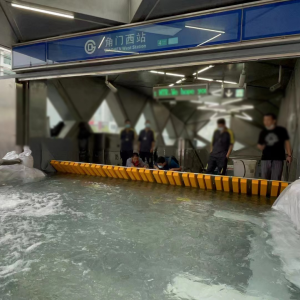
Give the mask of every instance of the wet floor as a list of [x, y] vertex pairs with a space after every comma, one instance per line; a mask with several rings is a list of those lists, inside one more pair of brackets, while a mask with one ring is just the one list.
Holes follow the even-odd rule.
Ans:
[[139, 182], [133, 182], [115, 179], [57, 175], [38, 182], [23, 184], [5, 185], [0, 187], [0, 299], [34, 300], [57, 299], [61, 300], [128, 299], [136, 300], [159, 299], [226, 299], [300, 299], [300, 259], [299, 254], [300, 238], [287, 216], [271, 210], [270, 200], [225, 193]]

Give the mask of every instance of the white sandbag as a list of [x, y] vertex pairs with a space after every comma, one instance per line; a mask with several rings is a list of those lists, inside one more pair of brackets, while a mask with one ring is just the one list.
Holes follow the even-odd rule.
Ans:
[[13, 181], [20, 182], [24, 183], [42, 179], [45, 177], [45, 174], [41, 171], [37, 169], [26, 167], [25, 165], [19, 164], [18, 165], [2, 166], [0, 166], [0, 183], [5, 183]]
[[19, 155], [15, 152], [17, 151], [10, 151], [12, 152], [8, 152], [3, 158], [3, 159], [8, 160], [13, 160], [19, 158]]
[[298, 231], [299, 229], [300, 231], [300, 180], [297, 180], [287, 187], [280, 195], [273, 205], [272, 209], [273, 208], [280, 211], [284, 212], [290, 217], [292, 221], [295, 225]]
[[33, 168], [34, 162], [34, 160], [31, 154], [32, 154], [32, 152], [29, 147], [30, 146], [24, 146], [24, 152], [20, 153], [18, 157], [22, 160], [22, 164], [27, 167], [29, 168]]

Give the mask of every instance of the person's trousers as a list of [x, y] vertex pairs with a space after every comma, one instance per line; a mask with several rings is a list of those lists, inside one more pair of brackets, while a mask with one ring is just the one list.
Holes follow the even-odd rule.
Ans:
[[141, 159], [142, 159], [144, 163], [148, 163], [149, 167], [152, 168], [153, 168], [153, 153], [147, 152], [140, 152], [139, 154]]
[[121, 151], [120, 154], [122, 161], [122, 166], [126, 166], [126, 161], [127, 163], [128, 158], [131, 158], [133, 154], [133, 150], [129, 151]]
[[227, 170], [227, 160], [226, 156], [222, 157], [214, 157], [210, 156], [209, 159], [207, 168], [206, 173], [209, 174], [214, 174], [215, 169], [217, 168], [218, 170], [218, 174], [221, 175], [225, 175]]
[[272, 180], [281, 180], [283, 169], [284, 161], [280, 160], [262, 160], [261, 163], [261, 167], [262, 177], [263, 179]]

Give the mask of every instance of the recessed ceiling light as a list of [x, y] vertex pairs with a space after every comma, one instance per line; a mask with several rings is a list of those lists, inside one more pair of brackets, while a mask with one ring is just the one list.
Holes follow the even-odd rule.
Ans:
[[56, 16], [63, 17], [67, 18], [74, 19], [74, 16], [72, 15], [60, 13], [52, 11], [50, 11], [42, 9], [35, 8], [28, 6], [21, 5], [13, 3], [11, 5], [14, 7], [23, 9], [28, 10], [29, 10], [46, 14], [54, 15]]
[[166, 73], [166, 75], [178, 77], [185, 77], [185, 75], [173, 73]]

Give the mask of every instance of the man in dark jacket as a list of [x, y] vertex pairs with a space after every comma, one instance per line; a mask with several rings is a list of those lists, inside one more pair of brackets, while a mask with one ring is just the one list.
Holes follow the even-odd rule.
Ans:
[[125, 128], [121, 131], [120, 135], [121, 143], [120, 154], [122, 161], [122, 165], [125, 166], [128, 159], [129, 158], [131, 158], [133, 154], [133, 150], [135, 138], [135, 132], [133, 128], [132, 129], [131, 124], [129, 120], [126, 120], [125, 123]]
[[232, 131], [226, 127], [226, 123], [225, 119], [218, 119], [217, 124], [218, 128], [215, 130], [212, 141], [212, 146], [207, 169], [207, 174], [213, 174], [215, 169], [218, 168], [218, 172], [221, 176], [226, 174], [227, 166], [228, 159], [232, 151], [234, 142], [234, 137]]
[[145, 163], [147, 162], [150, 168], [154, 167], [153, 166], [153, 152], [155, 144], [155, 139], [153, 130], [150, 127], [151, 125], [149, 120], [147, 120], [145, 124], [145, 129], [144, 129], [140, 131], [138, 141], [138, 145], [140, 157]]

